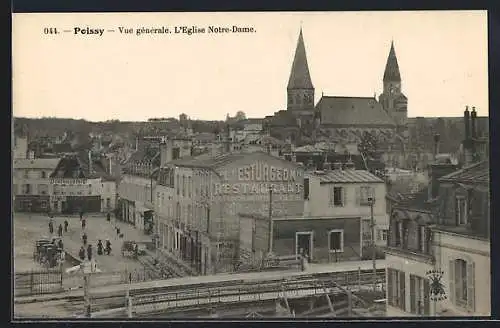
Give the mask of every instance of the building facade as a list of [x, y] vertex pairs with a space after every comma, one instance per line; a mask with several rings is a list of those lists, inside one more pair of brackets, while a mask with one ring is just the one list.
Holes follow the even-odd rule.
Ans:
[[52, 173], [59, 163], [59, 159], [14, 159], [13, 166], [13, 187], [12, 192], [14, 199], [14, 210], [22, 212], [48, 212], [50, 208], [51, 195], [53, 194], [53, 187], [49, 178]]
[[81, 211], [94, 213], [101, 212], [110, 212], [115, 209], [117, 196], [115, 179], [109, 176], [100, 158], [93, 158], [91, 152], [84, 152], [69, 154], [62, 157], [54, 171], [50, 174], [51, 196], [51, 210], [56, 213], [75, 214]]
[[388, 227], [388, 218], [385, 211], [385, 199], [386, 187], [383, 180], [367, 171], [355, 169], [354, 163], [350, 162], [343, 164], [338, 162], [331, 165], [327, 163], [325, 170], [311, 172], [306, 175], [304, 185], [305, 189], [304, 194], [305, 202], [303, 220], [305, 225], [318, 226], [312, 229], [313, 251], [309, 256], [312, 261], [327, 262], [347, 260], [359, 260], [367, 256], [371, 257], [371, 245], [372, 241], [371, 216], [372, 209], [371, 202], [373, 202], [373, 218], [375, 234], [375, 245], [380, 246], [386, 246]]
[[459, 170], [451, 163], [435, 163], [429, 167], [429, 186], [415, 195], [413, 201], [392, 205], [389, 243], [386, 251], [387, 273], [387, 316], [489, 316], [491, 312], [490, 227], [489, 164], [485, 147], [481, 147], [483, 141], [474, 139], [474, 120], [467, 109], [464, 114], [466, 137], [464, 141], [465, 157], [464, 166]]
[[[252, 236], [252, 230], [241, 230], [241, 217], [249, 216], [268, 217], [272, 197], [272, 217], [298, 216], [303, 212], [302, 179], [302, 170], [298, 165], [263, 152], [233, 152], [216, 156], [202, 155], [197, 157], [182, 159], [168, 163], [161, 169], [158, 190], [162, 205], [159, 211], [160, 229], [165, 237], [160, 237], [177, 256], [202, 274], [207, 274], [234, 271], [236, 263], [250, 255], [245, 243], [240, 243], [241, 235]], [[270, 195], [270, 187], [274, 196]]]

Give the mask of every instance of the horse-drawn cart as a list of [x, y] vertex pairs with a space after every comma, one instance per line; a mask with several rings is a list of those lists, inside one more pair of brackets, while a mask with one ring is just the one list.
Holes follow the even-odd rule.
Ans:
[[138, 256], [145, 255], [146, 253], [146, 245], [133, 241], [124, 241], [121, 250], [122, 256], [136, 257]]

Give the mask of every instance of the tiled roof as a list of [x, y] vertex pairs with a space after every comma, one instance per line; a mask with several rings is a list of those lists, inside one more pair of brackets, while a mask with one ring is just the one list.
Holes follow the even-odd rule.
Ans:
[[59, 158], [39, 158], [35, 159], [18, 159], [14, 160], [13, 167], [15, 169], [47, 169], [54, 170], [57, 166], [60, 160]]
[[365, 170], [354, 170], [345, 169], [341, 170], [333, 170], [319, 173], [319, 172], [312, 173], [318, 177], [321, 183], [383, 183], [384, 181], [371, 173]]
[[284, 144], [284, 142], [274, 137], [265, 135], [265, 136], [260, 137], [257, 141], [257, 143], [264, 145], [270, 144], [273, 145], [280, 145]]
[[65, 143], [53, 144], [53, 152], [56, 153], [73, 152], [73, 149], [70, 143], [69, 143], [63, 142]]
[[476, 184], [489, 184], [489, 178], [490, 170], [489, 163], [488, 160], [473, 164], [462, 169], [447, 175], [439, 179], [440, 181], [449, 182], [460, 182]]
[[197, 156], [191, 157], [187, 157], [169, 162], [176, 166], [198, 168], [213, 168], [220, 167], [240, 159], [248, 155], [248, 153], [226, 153], [215, 156], [212, 156], [208, 153]]
[[290, 89], [313, 89], [313, 85], [311, 79], [309, 70], [303, 36], [301, 28], [299, 35], [295, 54], [293, 62], [290, 76], [287, 88]]
[[316, 106], [319, 110], [321, 114], [321, 120], [322, 124], [345, 125], [388, 125], [395, 126], [395, 122], [390, 117], [383, 109], [380, 104], [374, 97], [351, 97], [329, 96], [322, 96], [322, 97]]

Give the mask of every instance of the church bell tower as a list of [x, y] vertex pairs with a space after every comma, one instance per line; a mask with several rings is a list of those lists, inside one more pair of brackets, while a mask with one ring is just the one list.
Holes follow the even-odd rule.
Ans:
[[314, 87], [310, 76], [302, 30], [301, 27], [294, 58], [287, 88], [287, 110], [298, 113], [303, 112], [314, 112]]
[[383, 80], [383, 93], [380, 95], [379, 100], [383, 108], [393, 119], [399, 128], [405, 127], [407, 122], [407, 97], [402, 93], [400, 72], [393, 41], [391, 42], [391, 46], [384, 73]]

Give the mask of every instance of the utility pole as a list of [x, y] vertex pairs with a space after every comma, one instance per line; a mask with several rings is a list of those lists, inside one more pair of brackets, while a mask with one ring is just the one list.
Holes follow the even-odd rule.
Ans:
[[374, 209], [374, 207], [375, 199], [371, 196], [368, 199], [370, 205], [371, 221], [371, 225], [370, 223], [371, 229], [372, 253], [373, 275], [373, 289], [374, 293], [376, 290], [377, 284], [377, 280], [376, 259], [376, 252], [375, 231]]
[[[83, 289], [84, 287], [84, 316], [87, 318], [91, 318], [91, 310], [90, 289], [90, 272], [85, 272], [85, 262], [82, 262], [80, 266], [80, 270], [81, 270], [83, 274], [84, 284]], [[92, 265], [91, 263], [88, 264]]]
[[269, 238], [268, 249], [268, 253], [270, 256], [272, 252], [272, 248], [273, 244], [272, 242], [273, 236], [273, 223], [272, 214], [273, 206], [272, 208], [273, 195], [273, 191], [271, 186], [269, 189], [269, 215], [268, 213], [269, 219], [268, 238]]

